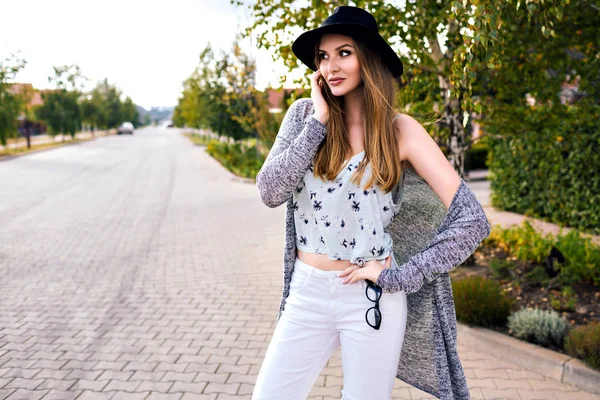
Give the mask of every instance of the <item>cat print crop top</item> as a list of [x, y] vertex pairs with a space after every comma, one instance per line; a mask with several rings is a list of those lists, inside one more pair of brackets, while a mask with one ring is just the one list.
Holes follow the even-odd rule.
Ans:
[[371, 164], [366, 165], [360, 185], [352, 183], [352, 175], [364, 157], [364, 151], [347, 160], [345, 166], [333, 181], [325, 181], [313, 175], [313, 166], [309, 167], [293, 193], [294, 216], [296, 232], [296, 245], [298, 249], [310, 253], [327, 254], [331, 260], [349, 260], [354, 264], [362, 265], [366, 261], [371, 259], [384, 260], [392, 251], [392, 237], [385, 230], [399, 211], [403, 193], [404, 171], [400, 181], [390, 193], [385, 193], [376, 185], [364, 191], [364, 186], [371, 176]]

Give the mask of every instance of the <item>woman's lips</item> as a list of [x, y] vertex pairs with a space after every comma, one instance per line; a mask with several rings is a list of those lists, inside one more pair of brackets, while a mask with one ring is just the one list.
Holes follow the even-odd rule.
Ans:
[[329, 81], [330, 85], [331, 85], [335, 86], [340, 84], [346, 79], [337, 79]]

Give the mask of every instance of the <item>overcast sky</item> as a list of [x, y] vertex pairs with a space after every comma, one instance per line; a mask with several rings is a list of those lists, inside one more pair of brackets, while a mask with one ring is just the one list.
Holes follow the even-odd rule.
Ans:
[[[90, 88], [105, 77], [136, 103], [148, 109], [152, 106], [175, 106], [182, 89], [182, 82], [191, 74], [198, 62], [199, 53], [210, 42], [214, 48], [230, 49], [236, 33], [248, 25], [248, 15], [244, 8], [232, 6], [229, 0], [173, 0], [167, 1], [145, 0], [105, 0], [101, 1], [79, 0], [2, 0], [2, 22], [0, 26], [0, 59], [4, 59], [8, 54], [18, 52], [28, 65], [17, 75], [16, 82], [30, 82], [38, 89], [49, 87], [48, 76], [53, 74], [53, 65], [78, 64], [84, 76], [90, 78]], [[283, 64], [274, 62], [266, 51], [257, 51], [248, 40], [245, 44], [246, 51], [256, 58], [258, 71], [257, 86], [262, 89], [268, 84], [276, 85], [278, 76], [285, 75]]]

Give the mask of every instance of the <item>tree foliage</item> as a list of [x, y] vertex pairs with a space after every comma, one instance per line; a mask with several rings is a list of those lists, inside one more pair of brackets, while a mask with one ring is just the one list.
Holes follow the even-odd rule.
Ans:
[[50, 134], [58, 134], [69, 133], [73, 138], [81, 126], [81, 114], [79, 100], [84, 81], [87, 80], [81, 73], [79, 66], [75, 65], [62, 65], [64, 66], [53, 67], [54, 75], [48, 77], [48, 81], [55, 86], [54, 90], [42, 94], [43, 104], [36, 109], [36, 115], [39, 119], [44, 120], [50, 129]]
[[[477, 98], [482, 95], [494, 94], [492, 87], [498, 83], [489, 78], [486, 85], [476, 85], [479, 75], [499, 70], [509, 72], [512, 66], [505, 60], [515, 53], [527, 54], [532, 46], [536, 47], [567, 34], [555, 28], [571, 5], [569, 0], [512, 0], [495, 2], [472, 0], [453, 0], [449, 1], [427, 1], [385, 2], [355, 1], [348, 4], [367, 9], [378, 21], [380, 34], [401, 52], [406, 72], [402, 78], [402, 100], [412, 110], [439, 110], [442, 115], [439, 124], [441, 134], [445, 135], [451, 163], [463, 175], [464, 153], [472, 143], [465, 133], [465, 127], [473, 112], [480, 113], [485, 111]], [[291, 50], [292, 41], [300, 31], [317, 28], [339, 3], [334, 0], [302, 3], [290, 0], [254, 0], [248, 6], [253, 21], [246, 31], [246, 35], [255, 37], [259, 47], [274, 50], [275, 55], [291, 70], [299, 66]], [[590, 21], [598, 17], [590, 2], [581, 1], [588, 10]], [[522, 35], [515, 26], [530, 26], [529, 36]], [[530, 82], [541, 89], [543, 80]], [[244, 1], [232, 0], [234, 4], [245, 6]], [[547, 66], [542, 73], [550, 73]], [[564, 78], [564, 70], [557, 73]], [[594, 54], [591, 48], [588, 54]]]
[[174, 112], [173, 122], [179, 126], [185, 125], [191, 127], [209, 129], [218, 134], [230, 137], [236, 140], [257, 135], [256, 126], [253, 109], [256, 105], [255, 94], [256, 67], [253, 59], [243, 52], [236, 38], [230, 53], [223, 52], [217, 57], [209, 44], [200, 54], [198, 65], [190, 76], [184, 82], [184, 89]]
[[16, 133], [16, 119], [23, 108], [25, 103], [23, 96], [13, 93], [11, 87], [16, 74], [26, 65], [26, 61], [13, 54], [0, 62], [0, 143], [5, 147], [7, 143], [7, 138]]

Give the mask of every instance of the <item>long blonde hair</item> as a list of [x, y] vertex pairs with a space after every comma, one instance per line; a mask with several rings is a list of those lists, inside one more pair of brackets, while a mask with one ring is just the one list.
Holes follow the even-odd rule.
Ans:
[[[378, 54], [369, 49], [364, 43], [353, 39], [353, 43], [359, 63], [363, 83], [364, 133], [364, 158], [355, 171], [352, 179], [355, 184], [360, 185], [366, 166], [370, 161], [372, 174], [365, 186], [365, 190], [371, 187], [376, 183], [386, 193], [392, 190], [401, 178], [403, 167], [399, 162], [399, 153], [397, 140], [393, 124], [393, 118], [398, 112], [395, 107], [398, 84], [387, 67], [381, 60]], [[342, 97], [334, 96], [328, 86], [324, 84], [323, 95], [329, 107], [330, 115], [327, 125], [327, 136], [318, 149], [314, 159], [314, 175], [320, 177], [324, 180], [334, 180], [344, 166], [346, 156], [351, 150], [344, 119], [345, 112], [342, 108]], [[318, 49], [320, 43], [317, 43], [315, 50], [315, 65], [319, 66], [320, 61]]]

